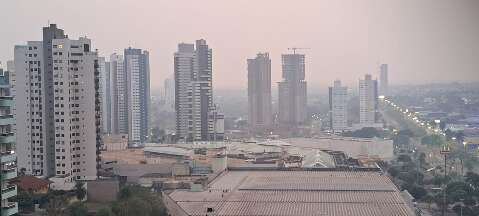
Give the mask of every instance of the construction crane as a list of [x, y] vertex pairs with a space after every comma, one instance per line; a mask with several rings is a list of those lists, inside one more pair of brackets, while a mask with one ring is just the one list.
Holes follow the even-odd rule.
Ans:
[[292, 47], [290, 48], [286, 48], [289, 50], [293, 50], [293, 54], [296, 54], [296, 50], [302, 50], [311, 49], [309, 48], [302, 48], [296, 47]]

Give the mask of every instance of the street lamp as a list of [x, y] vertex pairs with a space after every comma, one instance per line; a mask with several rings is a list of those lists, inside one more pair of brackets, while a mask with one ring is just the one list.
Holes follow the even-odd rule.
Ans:
[[466, 150], [467, 152], [466, 148], [467, 142], [465, 141], [463, 141], [464, 151], [464, 155], [462, 160], [461, 161], [461, 172], [464, 177], [464, 163], [466, 159], [467, 154]]

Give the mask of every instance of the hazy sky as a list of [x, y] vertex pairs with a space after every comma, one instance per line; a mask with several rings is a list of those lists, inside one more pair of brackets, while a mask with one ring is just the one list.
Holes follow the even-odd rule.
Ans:
[[306, 47], [311, 49], [304, 50], [307, 60], [306, 70], [309, 89], [324, 88], [332, 83], [336, 78], [351, 86], [357, 85], [357, 80], [367, 72], [377, 76], [377, 62], [390, 63], [390, 84], [437, 82], [459, 80], [479, 80], [479, 0], [313, 0], [309, 1], [255, 0], [246, 1], [218, 0], [153, 0], [149, 1], [143, 0], [89, 0], [75, 1], [53, 0], [0, 0], [0, 61], [4, 62], [13, 58], [13, 46], [29, 40], [41, 40], [41, 28], [49, 22], [56, 23], [73, 39], [86, 35], [93, 40], [93, 46], [99, 49], [101, 55], [108, 56], [113, 52], [123, 52], [123, 48], [130, 46], [150, 50], [151, 84], [153, 90], [158, 89], [163, 85], [163, 79], [173, 74], [173, 55], [179, 42], [192, 42], [200, 38], [205, 38], [213, 50], [214, 88], [247, 88], [246, 59], [254, 57], [257, 52], [269, 52], [272, 59], [273, 86], [281, 79], [280, 55], [288, 52], [287, 47]]

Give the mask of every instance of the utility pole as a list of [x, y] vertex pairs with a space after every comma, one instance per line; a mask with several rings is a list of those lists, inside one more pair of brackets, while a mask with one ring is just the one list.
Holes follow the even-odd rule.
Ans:
[[445, 183], [447, 176], [447, 156], [450, 152], [450, 148], [448, 144], [446, 143], [443, 147], [443, 148], [440, 152], [440, 154], [444, 155], [444, 169], [443, 194], [443, 201], [442, 216], [445, 216], [445, 214], [447, 207], [447, 191], [446, 193], [447, 186], [446, 181]]

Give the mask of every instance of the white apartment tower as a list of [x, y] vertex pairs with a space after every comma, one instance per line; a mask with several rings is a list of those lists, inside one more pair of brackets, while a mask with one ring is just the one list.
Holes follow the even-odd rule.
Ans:
[[109, 134], [111, 129], [110, 120], [110, 115], [109, 110], [108, 108], [110, 103], [109, 88], [109, 76], [110, 78], [109, 69], [109, 62], [106, 62], [104, 57], [99, 57], [98, 60], [98, 66], [99, 74], [100, 86], [99, 91], [101, 103], [101, 117], [102, 115], [101, 124], [101, 133], [104, 134]]
[[127, 100], [126, 95], [127, 89], [126, 80], [126, 76], [124, 68], [124, 60], [123, 55], [119, 55], [114, 52], [110, 57], [110, 86], [111, 104], [110, 108], [111, 134], [128, 134], [128, 129]]
[[360, 110], [360, 124], [364, 127], [371, 126], [372, 128], [375, 123], [376, 119], [377, 101], [378, 96], [377, 87], [377, 80], [372, 80], [371, 74], [366, 74], [364, 79], [359, 81], [359, 88]]
[[174, 55], [175, 94], [175, 102], [177, 139], [185, 142], [215, 140], [222, 140], [223, 138], [221, 131], [215, 131], [220, 124], [217, 124], [216, 119], [224, 119], [224, 115], [218, 113], [213, 103], [212, 80], [212, 51], [206, 43], [206, 41], [201, 39], [196, 41], [196, 48], [194, 44], [179, 43], [178, 50]]
[[348, 109], [348, 90], [346, 86], [342, 86], [340, 80], [335, 80], [333, 86], [329, 88], [329, 94], [330, 116], [330, 123], [331, 129], [335, 132], [341, 132], [348, 129], [348, 119], [347, 115]]
[[49, 26], [43, 28], [43, 41], [31, 41], [23, 46], [15, 46], [16, 93], [15, 105], [17, 109], [16, 116], [17, 132], [23, 136], [17, 136], [18, 165], [20, 171], [37, 176], [51, 177], [55, 185], [74, 185], [74, 180], [92, 180], [97, 178], [97, 149], [101, 147], [100, 126], [101, 104], [99, 92], [99, 68], [97, 52], [93, 52], [90, 39], [82, 38], [75, 40], [68, 39], [61, 29], [57, 28], [54, 23]]
[[255, 59], [247, 59], [248, 69], [248, 120], [251, 132], [267, 132], [264, 130], [268, 130], [272, 129], [272, 107], [271, 84], [271, 61], [268, 53], [258, 53]]
[[379, 87], [379, 94], [382, 96], [389, 96], [389, 92], [388, 73], [388, 64], [381, 64], [379, 68], [380, 72]]
[[126, 87], [127, 91], [122, 94], [126, 94], [127, 108], [127, 120], [129, 143], [129, 147], [136, 147], [140, 146], [147, 141], [149, 132], [149, 111], [150, 101], [149, 60], [149, 53], [140, 49], [129, 48], [124, 50], [124, 73], [126, 76]]

